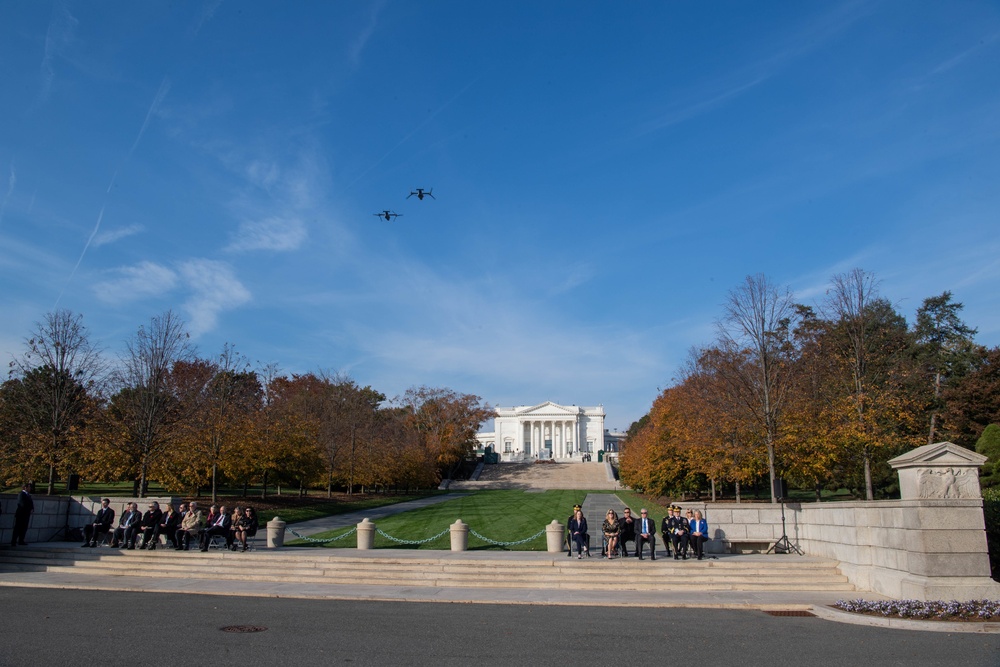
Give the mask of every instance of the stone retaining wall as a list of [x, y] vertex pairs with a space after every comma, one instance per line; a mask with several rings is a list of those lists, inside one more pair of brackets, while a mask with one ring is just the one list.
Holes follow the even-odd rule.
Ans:
[[[32, 497], [34, 506], [26, 537], [28, 543], [50, 541], [61, 536], [61, 532], [64, 527], [81, 528], [94, 520], [101, 503], [101, 496], [46, 496], [35, 493]], [[17, 500], [17, 494], [2, 494], [0, 498], [0, 507], [2, 511], [0, 518], [0, 545], [6, 545], [10, 543]], [[113, 498], [110, 506], [116, 511], [116, 526], [126, 504], [130, 502], [138, 502], [140, 511], [145, 512], [150, 501], [158, 501], [162, 507], [168, 503], [180, 503], [177, 497], [148, 497], [143, 499], [135, 498]]]
[[[858, 589], [877, 592], [896, 598], [937, 599], [968, 599], [1000, 596], [1000, 585], [991, 580], [982, 499], [922, 499], [918, 500], [833, 502], [823, 503], [788, 503], [784, 507], [788, 540], [808, 555], [821, 556], [839, 561], [841, 570]], [[765, 542], [773, 544], [782, 537], [781, 506], [771, 504], [683, 503], [683, 509], [700, 509], [709, 523], [711, 539], [705, 546], [709, 553], [728, 552], [743, 542]]]

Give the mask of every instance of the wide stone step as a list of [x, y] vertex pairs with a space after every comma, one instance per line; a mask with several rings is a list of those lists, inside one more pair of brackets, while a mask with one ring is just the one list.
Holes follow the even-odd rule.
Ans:
[[[263, 580], [274, 577], [322, 577], [327, 579], [340, 577], [353, 581], [379, 582], [391, 577], [420, 581], [499, 581], [510, 584], [519, 582], [533, 585], [560, 584], [597, 585], [609, 580], [604, 574], [595, 572], [586, 576], [579, 573], [557, 574], [531, 571], [509, 572], [487, 570], [478, 572], [464, 571], [456, 572], [424, 570], [419, 568], [396, 569], [377, 571], [359, 571], [349, 567], [287, 567], [274, 571], [257, 568], [228, 568], [221, 570], [217, 567], [172, 565], [150, 567], [137, 569], [122, 563], [95, 562], [81, 563], [50, 562], [42, 565], [26, 562], [21, 566], [56, 570], [113, 574], [121, 576], [148, 576], [217, 579], [257, 578]], [[821, 577], [810, 574], [772, 573], [734, 576], [730, 573], [721, 573], [702, 570], [676, 574], [648, 573], [644, 576], [635, 578], [634, 585], [638, 588], [649, 586], [673, 586], [685, 583], [721, 583], [735, 581], [750, 583], [805, 585], [812, 583], [847, 583], [847, 578], [835, 570]], [[630, 581], [620, 582], [615, 576], [616, 586], [630, 586]]]
[[[420, 587], [550, 589], [610, 591], [662, 590], [667, 591], [698, 590], [741, 590], [754, 591], [777, 590], [855, 590], [846, 580], [818, 581], [811, 579], [790, 580], [785, 578], [772, 579], [688, 578], [654, 583], [646, 582], [631, 583], [604, 580], [556, 579], [540, 577], [525, 577], [510, 579], [424, 576], [405, 576], [399, 573], [386, 574], [379, 577], [359, 577], [349, 571], [303, 573], [288, 572], [263, 574], [223, 573], [198, 573], [185, 579], [223, 580], [336, 585], [374, 585]], [[103, 568], [99, 569], [53, 566], [18, 565], [10, 567], [11, 571], [32, 571], [71, 572], [75, 574], [93, 574], [109, 578], [129, 578], [137, 576], [134, 570], [123, 568]], [[149, 571], [140, 576], [148, 578], [180, 578], [177, 573], [162, 571]]]
[[690, 590], [745, 591], [791, 590], [850, 591], [855, 589], [832, 561], [817, 559], [777, 559], [764, 562], [737, 558], [707, 561], [660, 559], [655, 562], [626, 559], [609, 561], [597, 558], [578, 560], [550, 556], [516, 562], [475, 554], [466, 558], [448, 553], [437, 558], [431, 555], [353, 554], [348, 549], [336, 554], [313, 551], [206, 552], [90, 550], [86, 549], [52, 548], [48, 549], [0, 550], [0, 571], [17, 572], [47, 571], [112, 578], [144, 577], [201, 580], [238, 580], [282, 583], [402, 586], [419, 587], [489, 588], [614, 591], [647, 590], [680, 591]]
[[466, 562], [416, 561], [384, 561], [380, 559], [283, 559], [259, 558], [252, 554], [241, 554], [237, 557], [231, 554], [118, 556], [75, 556], [71, 554], [46, 554], [38, 559], [29, 555], [0, 557], [0, 563], [36, 563], [78, 567], [122, 567], [142, 571], [157, 570], [193, 574], [202, 570], [214, 576], [222, 569], [234, 567], [245, 573], [248, 568], [306, 571], [340, 569], [347, 570], [358, 576], [370, 573], [381, 575], [388, 569], [397, 572], [431, 573], [480, 577], [493, 573], [508, 578], [522, 576], [584, 578], [605, 576], [609, 574], [633, 573], [654, 579], [681, 576], [731, 576], [735, 574], [744, 577], [803, 577], [842, 576], [835, 565], [804, 563], [800, 565], [752, 565], [742, 566], [733, 563], [704, 561], [649, 563], [606, 561], [553, 564], [543, 561], [526, 567], [512, 568], [511, 564], [486, 561]]

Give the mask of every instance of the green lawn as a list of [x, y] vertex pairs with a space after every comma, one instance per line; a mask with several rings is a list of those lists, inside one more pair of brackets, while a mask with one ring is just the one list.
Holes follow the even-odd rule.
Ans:
[[[445, 503], [384, 518], [377, 522], [378, 529], [400, 540], [421, 541], [445, 532], [432, 541], [418, 545], [401, 545], [376, 533], [375, 548], [412, 548], [445, 550], [450, 549], [450, 533], [446, 531], [458, 518], [470, 526], [469, 550], [498, 549], [541, 551], [546, 549], [545, 532], [526, 543], [503, 547], [494, 545], [479, 538], [472, 531], [496, 542], [513, 542], [522, 540], [541, 532], [554, 518], [564, 525], [574, 505], [583, 502], [588, 492], [575, 490], [551, 490], [539, 493], [519, 490], [488, 490], [474, 493]], [[663, 514], [663, 509], [628, 492], [618, 492], [619, 498], [634, 509], [636, 518], [640, 507], [647, 506], [658, 527]], [[326, 539], [344, 534], [348, 528], [310, 536], [316, 539]], [[353, 537], [343, 541], [338, 540], [327, 545], [336, 548], [354, 544]], [[601, 517], [588, 517], [588, 521], [598, 523], [597, 529], [591, 528], [591, 535], [598, 534]]]

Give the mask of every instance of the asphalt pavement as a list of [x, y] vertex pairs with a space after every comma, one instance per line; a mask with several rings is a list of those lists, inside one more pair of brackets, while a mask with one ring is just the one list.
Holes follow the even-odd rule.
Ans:
[[[189, 663], [253, 667], [289, 664], [414, 665], [448, 666], [626, 664], [722, 664], [783, 666], [930, 665], [986, 666], [1000, 664], [1000, 635], [927, 633], [833, 623], [816, 617], [776, 616], [749, 610], [557, 606], [553, 607], [279, 599], [13, 588], [0, 587], [0, 605], [5, 611], [0, 630], [0, 666], [126, 663], [134, 666]], [[233, 627], [253, 632], [223, 631]]]

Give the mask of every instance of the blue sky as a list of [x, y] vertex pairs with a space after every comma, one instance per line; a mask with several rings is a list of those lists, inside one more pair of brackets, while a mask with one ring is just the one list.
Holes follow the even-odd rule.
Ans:
[[[82, 313], [93, 337], [113, 356], [137, 327], [170, 307], [183, 317], [203, 356], [215, 356], [228, 341], [255, 363], [277, 362], [285, 372], [341, 371], [392, 396], [414, 385], [446, 386], [503, 406], [553, 402], [606, 406], [608, 427], [625, 428], [646, 411], [660, 388], [669, 386], [692, 346], [711, 342], [726, 294], [749, 274], [762, 272], [809, 304], [821, 299], [830, 276], [860, 266], [881, 278], [881, 290], [910, 320], [923, 299], [950, 289], [984, 345], [1000, 344], [1000, 5], [993, 1], [911, 2], [453, 2], [43, 2], [17, 0], [0, 4], [0, 356], [19, 354], [34, 323], [56, 307]], [[433, 188], [436, 200], [405, 198], [416, 187]], [[385, 208], [403, 215], [389, 223], [371, 215]]]

